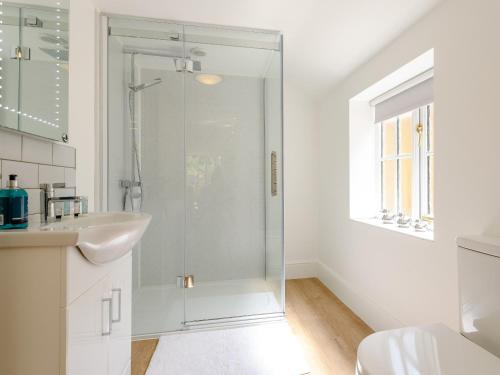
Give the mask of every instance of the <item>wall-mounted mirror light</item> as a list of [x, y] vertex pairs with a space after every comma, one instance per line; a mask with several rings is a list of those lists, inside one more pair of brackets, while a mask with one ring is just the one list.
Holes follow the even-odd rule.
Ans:
[[21, 2], [0, 2], [0, 126], [60, 141], [67, 141], [68, 119], [69, 32], [69, 0], [30, 0], [29, 3]]

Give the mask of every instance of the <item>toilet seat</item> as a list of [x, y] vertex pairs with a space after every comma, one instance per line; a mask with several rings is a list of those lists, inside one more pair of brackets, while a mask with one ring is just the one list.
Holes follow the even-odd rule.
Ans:
[[500, 359], [456, 332], [440, 323], [426, 326], [413, 327], [377, 332], [364, 339], [359, 346], [356, 373], [361, 375], [481, 375], [500, 374]]

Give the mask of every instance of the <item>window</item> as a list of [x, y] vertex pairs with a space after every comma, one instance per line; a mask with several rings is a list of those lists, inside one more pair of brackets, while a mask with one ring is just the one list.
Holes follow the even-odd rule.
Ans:
[[350, 220], [427, 240], [433, 240], [434, 192], [434, 51], [431, 49], [361, 91], [349, 99], [349, 210]]
[[401, 214], [413, 219], [422, 219], [432, 222], [434, 213], [434, 105], [431, 103], [377, 123], [377, 139], [376, 143], [377, 163], [376, 169], [378, 176], [377, 181], [380, 210], [384, 209], [393, 214]]

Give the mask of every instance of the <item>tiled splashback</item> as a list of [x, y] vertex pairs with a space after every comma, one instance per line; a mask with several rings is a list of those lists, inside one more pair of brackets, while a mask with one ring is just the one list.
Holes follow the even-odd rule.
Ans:
[[6, 186], [9, 174], [18, 174], [19, 186], [27, 190], [28, 196], [30, 221], [40, 221], [40, 191], [39, 187], [41, 183], [58, 183], [63, 181], [66, 185], [66, 189], [56, 189], [57, 195], [75, 195], [76, 183], [76, 150], [71, 147], [57, 143], [53, 143], [36, 138], [11, 132], [0, 130], [0, 180], [2, 188]]

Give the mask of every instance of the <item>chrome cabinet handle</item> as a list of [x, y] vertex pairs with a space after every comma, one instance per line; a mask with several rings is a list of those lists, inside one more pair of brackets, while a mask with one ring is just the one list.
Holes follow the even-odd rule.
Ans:
[[112, 291], [112, 298], [114, 302], [114, 297], [117, 292], [118, 296], [118, 310], [117, 308], [118, 314], [118, 316], [115, 320], [113, 316], [112, 323], [118, 323], [121, 321], [121, 317], [122, 313], [121, 314], [122, 306], [121, 308], [122, 302], [122, 289], [120, 288], [113, 288]]
[[[111, 335], [112, 331], [112, 298], [103, 298], [102, 301], [102, 336], [107, 336]], [[108, 306], [108, 312], [107, 314], [103, 313], [105, 312], [105, 307], [106, 303]], [[106, 319], [107, 321], [107, 325], [108, 329], [106, 331], [105, 329]]]

